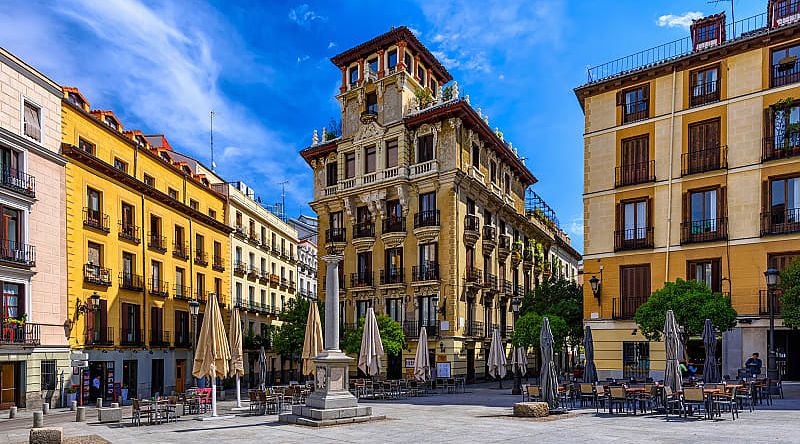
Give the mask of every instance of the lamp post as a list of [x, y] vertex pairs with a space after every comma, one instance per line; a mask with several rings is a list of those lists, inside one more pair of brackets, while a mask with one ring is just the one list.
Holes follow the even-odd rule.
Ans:
[[589, 280], [592, 292], [595, 297], [599, 297], [600, 285], [600, 281], [597, 277], [593, 275]]
[[189, 301], [189, 309], [191, 317], [192, 327], [192, 348], [191, 352], [192, 362], [192, 367], [193, 369], [195, 355], [197, 332], [197, 319], [199, 311], [199, 302], [195, 300]]
[[[514, 374], [514, 385], [512, 391], [512, 395], [521, 395], [521, 373], [519, 370], [519, 363], [518, 350], [514, 346], [513, 351], [515, 357]], [[514, 330], [515, 332], [519, 314], [520, 304], [521, 302], [519, 298], [513, 298], [511, 302], [514, 324]]]
[[776, 364], [776, 357], [774, 335], [774, 320], [775, 316], [774, 309], [774, 297], [775, 289], [777, 288], [779, 279], [779, 273], [776, 268], [770, 267], [764, 274], [766, 279], [767, 287], [767, 292], [769, 315], [769, 343], [767, 369], [767, 375], [770, 380], [777, 381], [778, 379], [778, 372]]

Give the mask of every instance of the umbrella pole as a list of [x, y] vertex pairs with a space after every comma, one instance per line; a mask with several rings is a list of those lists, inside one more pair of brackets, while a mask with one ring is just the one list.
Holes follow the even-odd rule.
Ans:
[[240, 381], [240, 377], [237, 373], [235, 378], [236, 386], [236, 399], [237, 403], [236, 404], [237, 408], [241, 408], [241, 398]]
[[216, 417], [217, 415], [216, 382], [216, 377], [212, 377], [211, 379], [212, 383], [211, 382], [212, 390], [212, 417]]

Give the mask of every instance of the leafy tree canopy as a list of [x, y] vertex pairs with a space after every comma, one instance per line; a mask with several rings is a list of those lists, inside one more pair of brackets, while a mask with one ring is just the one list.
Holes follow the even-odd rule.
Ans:
[[[288, 356], [293, 355], [299, 356], [302, 352], [310, 302], [304, 298], [294, 298], [288, 300], [285, 308], [278, 316], [279, 320], [282, 321], [282, 325], [275, 328], [273, 339], [273, 349], [282, 355]], [[324, 308], [321, 303], [318, 303], [321, 321], [324, 329]]]
[[541, 315], [547, 315], [552, 318], [557, 317], [564, 321], [567, 328], [567, 335], [573, 345], [578, 344], [583, 336], [583, 296], [582, 287], [571, 281], [561, 278], [551, 277], [545, 279], [522, 299], [520, 310], [521, 317], [529, 313], [535, 313]]
[[[520, 317], [512, 334], [512, 342], [515, 347], [540, 347], [540, 335], [544, 316], [531, 311]], [[549, 315], [550, 326], [554, 339], [554, 347], [559, 350], [564, 343], [569, 331], [567, 323], [560, 317], [556, 315]]]
[[731, 306], [730, 300], [721, 294], [712, 292], [705, 284], [693, 280], [687, 281], [678, 278], [675, 282], [666, 282], [664, 287], [652, 293], [648, 300], [637, 309], [634, 318], [642, 333], [648, 340], [657, 341], [661, 340], [667, 310], [673, 310], [677, 322], [683, 329], [683, 342], [685, 343], [688, 337], [701, 334], [704, 326], [705, 319], [710, 319], [713, 327], [719, 331], [727, 331], [735, 326], [737, 313]]
[[784, 324], [790, 327], [800, 327], [800, 259], [794, 259], [781, 273], [781, 288], [783, 292], [781, 299], [781, 314], [783, 318]]
[[[406, 342], [405, 335], [401, 325], [386, 314], [376, 314], [376, 319], [385, 354], [395, 356], [400, 355]], [[360, 352], [362, 338], [365, 318], [359, 318], [357, 329], [347, 331], [341, 342], [342, 350], [351, 355], [357, 356]]]

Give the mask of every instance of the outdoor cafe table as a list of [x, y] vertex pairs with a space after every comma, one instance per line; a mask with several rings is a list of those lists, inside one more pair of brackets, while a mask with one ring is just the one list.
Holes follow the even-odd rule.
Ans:
[[144, 406], [152, 406], [154, 415], [152, 421], [157, 424], [160, 424], [165, 421], [170, 420], [168, 416], [170, 407], [175, 407], [175, 404], [171, 404], [168, 399], [163, 399], [151, 400], [143, 399], [140, 403]]

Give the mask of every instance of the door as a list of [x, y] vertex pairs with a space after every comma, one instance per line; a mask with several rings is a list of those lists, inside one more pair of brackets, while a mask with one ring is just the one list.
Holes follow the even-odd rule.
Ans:
[[466, 379], [466, 383], [471, 384], [475, 382], [475, 349], [467, 349], [466, 361], [467, 369]]
[[396, 380], [402, 378], [402, 365], [403, 361], [401, 352], [400, 354], [394, 355], [388, 355], [387, 378], [391, 380]]
[[161, 396], [164, 392], [164, 359], [153, 359], [151, 369], [151, 396]]
[[175, 377], [176, 383], [176, 392], [181, 393], [185, 392], [185, 359], [176, 359], [176, 373]]
[[688, 168], [690, 173], [706, 171], [717, 168], [720, 164], [720, 119], [714, 119], [693, 124], [689, 126], [689, 163]]
[[123, 370], [122, 387], [128, 389], [128, 399], [137, 398], [138, 378], [138, 362], [135, 360], [123, 360]]
[[6, 408], [17, 405], [18, 400], [17, 379], [18, 379], [17, 374], [19, 364], [15, 362], [0, 364], [0, 408]]

